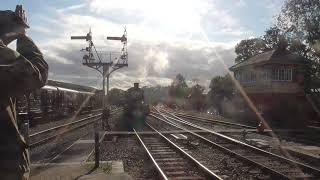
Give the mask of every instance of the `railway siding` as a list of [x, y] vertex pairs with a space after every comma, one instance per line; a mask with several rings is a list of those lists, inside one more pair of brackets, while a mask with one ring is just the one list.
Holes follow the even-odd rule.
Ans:
[[[198, 161], [188, 153], [190, 151], [184, 147], [180, 147], [150, 125], [147, 125], [159, 134], [151, 137], [145, 137], [145, 134], [142, 138], [137, 132], [136, 135], [140, 142], [157, 168], [163, 179], [169, 179], [173, 178], [182, 179], [223, 179], [210, 170], [200, 162]], [[194, 170], [194, 166], [192, 164], [196, 165], [198, 168]]]
[[[157, 118], [165, 122], [169, 122], [170, 124], [174, 124], [178, 127], [185, 130], [198, 137], [210, 144], [220, 148], [220, 149], [230, 153], [232, 155], [248, 162], [256, 165], [262, 168], [263, 171], [268, 172], [274, 176], [272, 177], [279, 177], [288, 179], [293, 178], [312, 178], [319, 177], [319, 170], [317, 169], [301, 163], [276, 155], [260, 149], [234, 139], [207, 129], [198, 126], [188, 122], [184, 121], [184, 120], [166, 112], [167, 113], [159, 113]], [[195, 129], [200, 129], [205, 130], [210, 133], [210, 136], [214, 136], [214, 138], [205, 137], [191, 131]]]

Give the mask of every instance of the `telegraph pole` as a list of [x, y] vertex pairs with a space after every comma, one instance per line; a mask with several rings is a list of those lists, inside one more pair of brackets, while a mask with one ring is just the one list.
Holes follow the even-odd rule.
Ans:
[[[80, 50], [82, 51], [86, 51], [86, 53], [83, 57], [83, 61], [82, 64], [98, 71], [102, 76], [102, 85], [103, 95], [102, 108], [105, 109], [106, 105], [105, 94], [106, 96], [105, 83], [105, 78], [107, 78], [107, 94], [108, 96], [109, 88], [109, 78], [111, 73], [123, 67], [124, 67], [128, 66], [128, 62], [127, 41], [127, 32], [125, 27], [124, 34], [120, 37], [107, 37], [107, 40], [115, 40], [120, 41], [123, 45], [121, 52], [119, 57], [116, 58], [116, 62], [114, 64], [111, 55], [111, 51], [109, 60], [105, 59], [104, 58], [100, 56], [103, 54], [99, 54], [94, 45], [92, 40], [92, 36], [91, 29], [87, 35], [85, 36], [71, 36], [71, 40], [86, 40], [89, 44], [87, 48]], [[96, 57], [94, 55], [95, 53]]]

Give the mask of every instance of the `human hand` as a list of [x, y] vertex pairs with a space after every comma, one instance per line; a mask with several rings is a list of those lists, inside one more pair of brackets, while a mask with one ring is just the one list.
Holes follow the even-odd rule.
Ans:
[[12, 31], [14, 32], [9, 32], [5, 34], [2, 37], [1, 35], [1, 40], [2, 40], [4, 44], [8, 45], [11, 42], [17, 39], [22, 36], [25, 36], [26, 34], [25, 29], [20, 29], [22, 30]]
[[4, 11], [0, 13], [0, 27], [1, 29], [0, 38], [6, 45], [8, 44], [22, 35], [25, 35], [26, 31], [25, 29], [29, 27], [24, 24], [25, 23], [20, 23], [22, 22], [20, 17], [16, 14], [18, 13], [8, 10], [9, 11]]

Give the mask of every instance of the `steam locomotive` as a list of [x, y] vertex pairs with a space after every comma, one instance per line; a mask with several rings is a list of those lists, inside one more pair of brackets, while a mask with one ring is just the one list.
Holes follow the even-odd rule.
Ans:
[[18, 99], [17, 104], [18, 120], [22, 121], [27, 118], [29, 118], [30, 126], [33, 126], [37, 124], [46, 122], [50, 119], [70, 115], [76, 112], [83, 113], [90, 113], [93, 108], [99, 107], [100, 103], [98, 98], [95, 93], [75, 90], [62, 87], [54, 86], [50, 85], [46, 85], [40, 89], [23, 96]]
[[144, 126], [145, 119], [146, 117], [149, 113], [149, 107], [144, 101], [144, 91], [140, 88], [139, 87], [139, 83], [134, 83], [134, 87], [128, 89], [125, 94], [124, 111], [124, 115], [126, 120], [127, 126], [127, 128], [131, 129], [132, 128], [136, 128]]

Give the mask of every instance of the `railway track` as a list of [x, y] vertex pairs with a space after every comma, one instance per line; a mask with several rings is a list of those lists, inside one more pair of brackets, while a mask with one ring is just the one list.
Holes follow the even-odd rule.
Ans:
[[[289, 129], [287, 132], [286, 129], [273, 129], [272, 131], [281, 139], [288, 141], [290, 141], [307, 145], [318, 146], [320, 146], [320, 140], [319, 140], [317, 132], [313, 130], [295, 130]], [[204, 123], [208, 123], [221, 124], [232, 127], [244, 128], [249, 129], [256, 129], [256, 127], [235, 123], [216, 120], [209, 118], [201, 117], [188, 114], [187, 113], [177, 112], [166, 110], [169, 112], [174, 114], [178, 117], [191, 120], [192, 121], [199, 121]], [[266, 133], [263, 135], [267, 135], [272, 137], [271, 133]]]
[[[204, 142], [221, 150], [241, 160], [260, 168], [266, 174], [270, 175], [270, 179], [320, 179], [320, 170], [302, 163], [295, 161], [285, 157], [274, 154], [250, 145], [216, 132], [199, 126], [186, 121], [179, 117], [169, 112], [163, 113], [159, 111], [157, 113], [153, 112], [151, 116], [159, 120], [177, 128], [185, 131], [199, 138]], [[192, 131], [196, 129], [204, 130], [210, 134], [208, 135], [200, 135]]]
[[[188, 153], [188, 149], [177, 145], [166, 137], [161, 133], [149, 124], [146, 124], [158, 134], [153, 136], [142, 134], [144, 135], [140, 134], [134, 129], [135, 134], [146, 151], [148, 155], [156, 167], [156, 168], [163, 179], [183, 179], [187, 180], [210, 179], [222, 179], [213, 172], [211, 171], [200, 162], [198, 161]], [[198, 168], [194, 168], [195, 165]]]
[[252, 129], [256, 129], [256, 127], [242, 124], [230, 122], [223, 121], [217, 120], [210, 118], [201, 117], [179, 112], [167, 111], [168, 112], [169, 112], [176, 115], [177, 116], [183, 118], [191, 119], [192, 120], [196, 120], [201, 122], [210, 123], [220, 124], [233, 127], [243, 128]]
[[[279, 130], [275, 129], [277, 130], [272, 130], [279, 138], [284, 139], [287, 141], [291, 141], [308, 145], [320, 146], [320, 141], [317, 135], [317, 131], [305, 130], [306, 131], [299, 130], [297, 131], [289, 129], [287, 133], [286, 130]], [[196, 116], [185, 113], [180, 112], [176, 112], [167, 110], [169, 112], [174, 114], [178, 117], [201, 122], [206, 123], [222, 124], [227, 126], [234, 127], [250, 129], [256, 129], [256, 127], [235, 123], [216, 120], [215, 119]], [[272, 136], [270, 133], [265, 133], [265, 135]]]
[[[102, 113], [99, 113], [92, 116], [87, 117], [79, 120], [70, 122], [62, 125], [60, 125], [47, 129], [34, 133], [29, 136], [29, 143], [30, 141], [29, 147], [32, 148], [36, 147], [49, 141], [54, 139], [59, 136], [75, 130], [96, 122], [102, 119], [101, 118]], [[111, 111], [110, 115], [112, 115], [120, 111], [121, 111], [121, 109], [117, 109], [112, 111]]]

